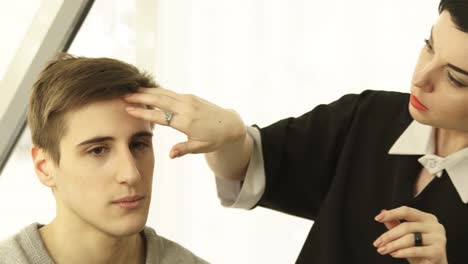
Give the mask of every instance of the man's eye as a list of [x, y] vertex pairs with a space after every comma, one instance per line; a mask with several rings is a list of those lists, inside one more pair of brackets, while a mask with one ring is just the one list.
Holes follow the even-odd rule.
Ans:
[[98, 147], [94, 148], [87, 152], [90, 153], [92, 155], [96, 156], [100, 156], [104, 154], [106, 152], [106, 148], [104, 147]]
[[427, 39], [423, 40], [425, 41], [426, 46], [429, 50], [433, 50], [433, 48], [429, 40]]
[[147, 143], [143, 142], [133, 142], [132, 144], [131, 142], [130, 148], [133, 149], [142, 150], [148, 147], [149, 145]]

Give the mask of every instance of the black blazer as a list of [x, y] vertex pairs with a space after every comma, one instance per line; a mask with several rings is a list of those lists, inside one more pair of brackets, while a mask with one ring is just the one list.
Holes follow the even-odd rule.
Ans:
[[435, 178], [417, 197], [413, 197], [413, 187], [417, 176], [422, 168], [417, 160], [420, 156], [389, 155], [388, 151], [408, 126], [413, 121], [408, 111], [409, 94], [378, 91], [366, 91], [359, 95], [347, 95], [332, 104], [319, 106], [298, 118], [288, 118], [261, 129], [262, 147], [266, 177], [266, 189], [258, 205], [315, 221], [296, 263], [319, 263], [330, 264], [353, 263], [407, 263], [406, 260], [400, 260], [378, 254], [372, 243], [378, 236], [387, 231], [384, 225], [375, 221], [374, 217], [383, 209], [390, 209], [405, 205], [436, 215], [446, 230], [449, 263], [468, 263], [468, 205], [463, 203], [446, 173], [440, 178]]

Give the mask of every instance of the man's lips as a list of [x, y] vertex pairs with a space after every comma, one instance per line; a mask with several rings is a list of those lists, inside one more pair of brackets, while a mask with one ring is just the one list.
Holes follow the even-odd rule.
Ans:
[[138, 201], [143, 199], [145, 197], [141, 195], [134, 195], [132, 196], [128, 196], [112, 201], [112, 203], [126, 203]]
[[428, 109], [425, 105], [421, 103], [417, 97], [411, 94], [410, 98], [410, 102], [413, 107], [421, 111], [427, 111]]
[[129, 196], [118, 199], [113, 201], [112, 204], [117, 206], [123, 209], [129, 210], [138, 208], [142, 206], [144, 201], [145, 197], [141, 195], [135, 195], [133, 196]]

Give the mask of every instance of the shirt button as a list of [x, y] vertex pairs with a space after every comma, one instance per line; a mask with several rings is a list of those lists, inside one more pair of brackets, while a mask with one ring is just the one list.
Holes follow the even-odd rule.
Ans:
[[434, 159], [429, 159], [428, 162], [428, 167], [432, 169], [434, 169], [437, 165], [437, 161]]

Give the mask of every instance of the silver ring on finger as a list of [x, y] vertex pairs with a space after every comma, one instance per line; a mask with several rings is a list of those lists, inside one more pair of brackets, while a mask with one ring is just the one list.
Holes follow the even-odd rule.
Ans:
[[165, 119], [167, 126], [170, 126], [170, 124], [172, 120], [174, 113], [175, 112], [168, 111], [164, 111], [165, 117]]
[[423, 242], [422, 233], [420, 232], [414, 232], [414, 238], [415, 246], [418, 247], [423, 246]]

